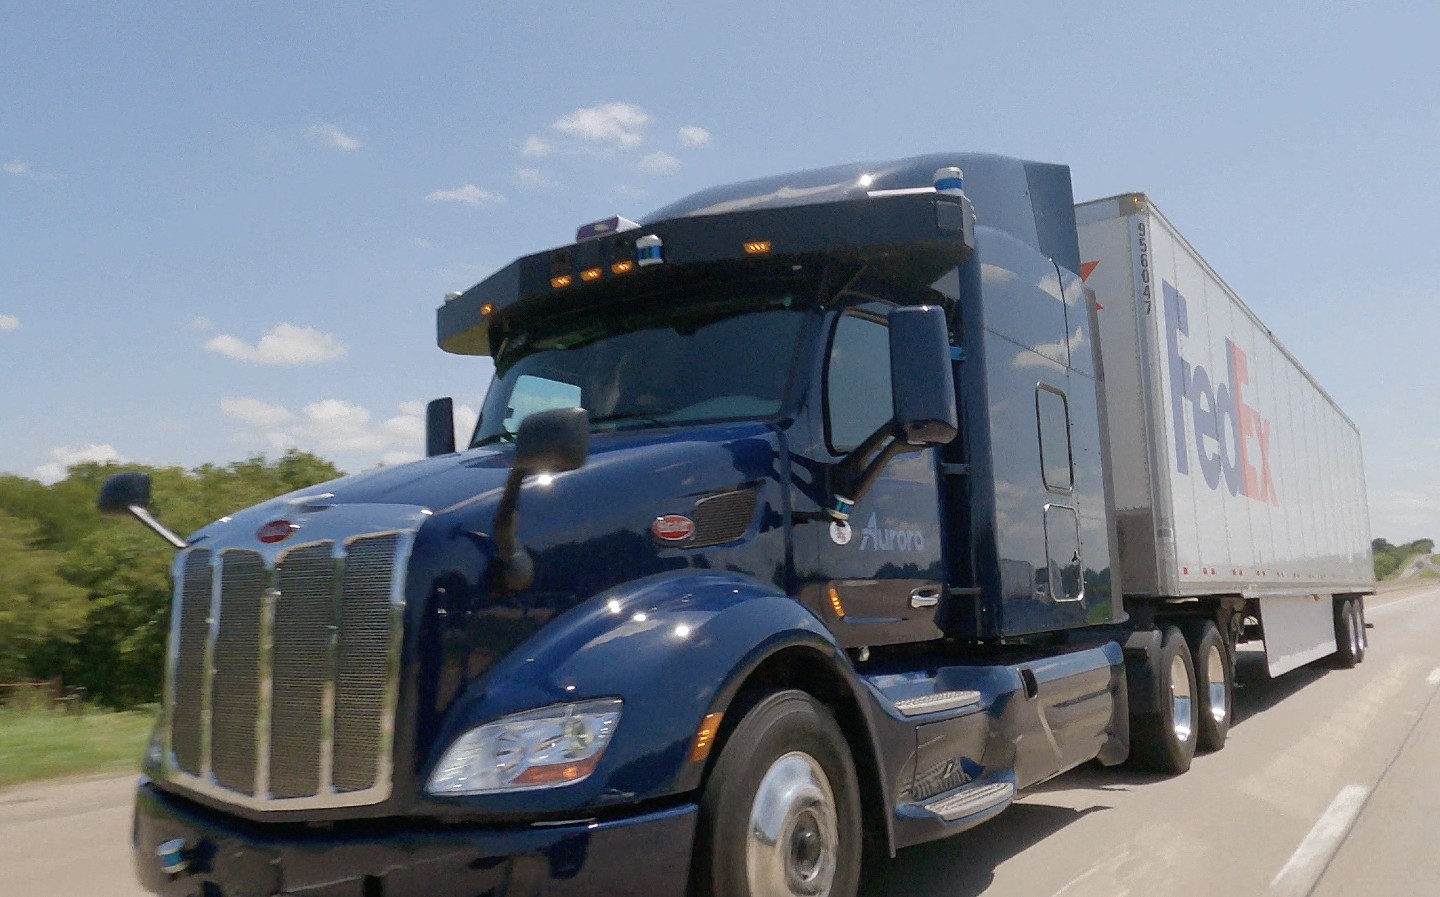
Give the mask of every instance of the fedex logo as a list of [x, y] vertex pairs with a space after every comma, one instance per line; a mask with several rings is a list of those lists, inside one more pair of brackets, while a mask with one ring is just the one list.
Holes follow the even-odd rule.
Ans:
[[1272, 420], [1262, 418], [1257, 410], [1246, 403], [1245, 390], [1250, 384], [1246, 353], [1228, 339], [1225, 343], [1227, 360], [1226, 382], [1214, 383], [1205, 367], [1189, 363], [1180, 352], [1179, 336], [1189, 334], [1186, 298], [1172, 285], [1162, 281], [1165, 307], [1172, 418], [1175, 435], [1176, 471], [1189, 475], [1190, 457], [1184, 405], [1189, 403], [1194, 427], [1193, 439], [1200, 470], [1209, 489], [1219, 489], [1222, 477], [1229, 493], [1280, 506], [1269, 464]]

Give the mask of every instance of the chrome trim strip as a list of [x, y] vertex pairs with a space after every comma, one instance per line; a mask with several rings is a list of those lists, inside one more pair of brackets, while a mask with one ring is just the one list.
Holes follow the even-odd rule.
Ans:
[[219, 630], [223, 576], [223, 552], [216, 551], [211, 553], [211, 600], [207, 621], [207, 632], [203, 661], [200, 725], [201, 754], [200, 761], [200, 775], [208, 782], [214, 782], [212, 765], [213, 683], [215, 672], [215, 648]]
[[336, 681], [339, 675], [338, 648], [340, 626], [343, 619], [344, 582], [348, 552], [348, 544], [337, 543], [332, 545], [331, 569], [331, 605], [329, 631], [327, 642], [326, 674], [321, 697], [320, 749], [317, 793], [333, 795]]
[[172, 593], [170, 629], [167, 642], [162, 701], [162, 712], [164, 716], [162, 723], [163, 740], [161, 769], [167, 777], [174, 775], [179, 769], [173, 753], [173, 729], [176, 676], [179, 652], [181, 613], [184, 589], [184, 572], [192, 549], [177, 552], [171, 565], [173, 589]]
[[262, 595], [262, 611], [258, 649], [259, 677], [255, 726], [257, 745], [256, 770], [254, 793], [257, 798], [266, 800], [270, 799], [270, 744], [273, 715], [273, 648], [277, 601], [280, 597], [277, 569], [271, 566], [268, 570], [267, 586]]

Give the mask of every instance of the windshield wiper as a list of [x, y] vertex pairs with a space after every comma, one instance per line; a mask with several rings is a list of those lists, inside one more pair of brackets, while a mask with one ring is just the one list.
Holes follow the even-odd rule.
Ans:
[[642, 422], [644, 426], [663, 426], [666, 422], [660, 417], [650, 412], [638, 411], [628, 411], [593, 417], [589, 421], [591, 425], [598, 424], [637, 420]]

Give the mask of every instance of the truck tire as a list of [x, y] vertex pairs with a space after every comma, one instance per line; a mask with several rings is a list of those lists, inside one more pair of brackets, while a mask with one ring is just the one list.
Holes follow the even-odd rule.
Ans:
[[1159, 655], [1146, 674], [1155, 677], [1150, 693], [1157, 696], [1157, 708], [1138, 714], [1131, 720], [1131, 762], [1134, 767], [1147, 771], [1171, 774], [1183, 773], [1189, 769], [1196, 749], [1197, 731], [1197, 703], [1194, 699], [1196, 688], [1192, 654], [1184, 637], [1177, 627], [1170, 625], [1163, 630]]
[[1196, 681], [1197, 752], [1217, 751], [1223, 747], [1227, 738], [1233, 709], [1233, 660], [1215, 624], [1211, 620], [1199, 618], [1185, 621], [1182, 630], [1191, 649]]
[[707, 897], [852, 897], [858, 889], [863, 840], [857, 776], [844, 735], [828, 710], [805, 692], [786, 690], [766, 695], [747, 713], [728, 738], [706, 784], [701, 803], [692, 876], [693, 893]]
[[1351, 669], [1363, 660], [1365, 638], [1362, 619], [1356, 601], [1347, 598], [1334, 601], [1334, 621], [1337, 650], [1334, 660], [1334, 667], [1341, 669]]

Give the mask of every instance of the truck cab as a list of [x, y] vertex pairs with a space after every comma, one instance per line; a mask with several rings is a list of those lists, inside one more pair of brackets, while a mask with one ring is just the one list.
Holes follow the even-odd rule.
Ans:
[[[1129, 752], [1127, 666], [1148, 669], [1160, 645], [1153, 627], [1137, 637], [1121, 599], [1101, 440], [1104, 419], [1093, 304], [1082, 284], [1068, 168], [994, 156], [950, 153], [791, 174], [698, 193], [635, 223], [614, 219], [582, 228], [575, 243], [521, 258], [438, 309], [438, 344], [448, 352], [492, 357], [496, 371], [473, 435], [456, 445], [448, 400], [431, 403], [428, 459], [333, 481], [223, 518], [180, 543], [165, 702], [137, 798], [136, 857], [142, 881], [159, 894], [596, 894], [635, 885], [655, 894], [854, 894], [863, 851], [882, 854], [962, 830], [998, 814], [1020, 790], [1094, 758], [1117, 764]], [[132, 481], [101, 501], [111, 509], [144, 509], [143, 491]]]

